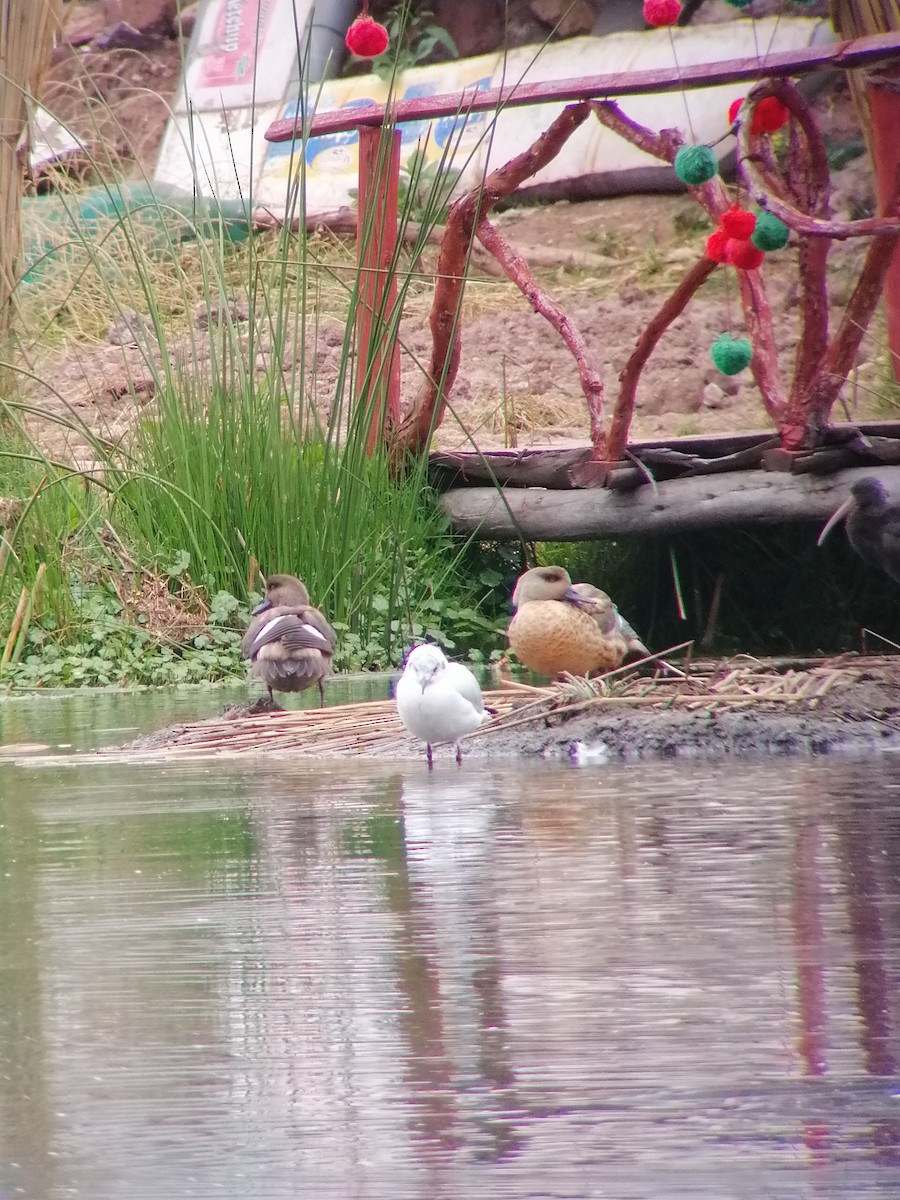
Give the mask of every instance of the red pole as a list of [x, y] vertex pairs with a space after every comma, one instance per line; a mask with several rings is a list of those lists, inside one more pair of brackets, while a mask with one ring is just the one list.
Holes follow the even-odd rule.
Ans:
[[385, 441], [385, 432], [400, 422], [400, 359], [397, 341], [386, 327], [396, 302], [398, 285], [390, 264], [397, 244], [398, 224], [398, 191], [401, 136], [399, 130], [386, 131], [381, 127], [362, 127], [359, 131], [358, 251], [359, 299], [357, 314], [357, 362], [355, 392], [357, 411], [363, 406], [371, 413], [365, 451], [371, 456], [377, 444]]
[[[900, 136], [897, 131], [900, 124], [900, 71], [884, 68], [884, 82], [870, 82], [867, 93], [870, 109], [872, 133], [872, 153], [875, 169], [879, 215], [898, 215], [889, 211], [891, 203], [896, 201], [896, 191], [900, 174]], [[894, 244], [892, 260], [885, 283], [884, 291], [887, 321], [889, 355], [895, 378], [900, 382], [900, 238]]]

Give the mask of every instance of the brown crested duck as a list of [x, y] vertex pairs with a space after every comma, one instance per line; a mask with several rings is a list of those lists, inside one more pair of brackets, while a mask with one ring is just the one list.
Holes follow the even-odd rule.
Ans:
[[261, 679], [267, 687], [271, 704], [274, 708], [273, 691], [298, 692], [317, 684], [321, 703], [324, 704], [323, 680], [331, 671], [336, 639], [334, 631], [321, 612], [311, 605], [307, 589], [301, 580], [291, 575], [279, 574], [268, 577], [265, 598], [253, 611], [251, 622], [241, 641], [242, 656], [251, 660], [251, 675]]

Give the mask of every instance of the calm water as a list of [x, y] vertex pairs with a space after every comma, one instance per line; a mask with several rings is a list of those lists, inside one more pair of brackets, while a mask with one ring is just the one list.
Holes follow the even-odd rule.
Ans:
[[[475, 1200], [596, 1197], [605, 1200], [898, 1200], [900, 1176], [900, 762], [590, 767], [439, 762], [430, 778], [422, 763], [198, 763], [125, 767], [72, 761], [60, 750], [58, 760], [0, 759], [0, 1198], [120, 1200], [207, 1198]], [[0, 705], [3, 741], [86, 747], [223, 705], [224, 693], [21, 700]]]

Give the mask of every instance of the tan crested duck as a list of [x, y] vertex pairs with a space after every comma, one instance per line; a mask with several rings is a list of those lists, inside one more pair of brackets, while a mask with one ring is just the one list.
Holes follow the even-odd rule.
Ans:
[[573, 584], [567, 571], [558, 565], [529, 569], [517, 579], [512, 598], [515, 613], [506, 631], [509, 646], [521, 663], [537, 673], [552, 678], [563, 672], [578, 675], [614, 670], [628, 658], [642, 658], [650, 653], [631, 627], [620, 615], [609, 596], [591, 584], [583, 583]]
[[334, 631], [321, 612], [311, 605], [307, 589], [301, 580], [291, 575], [278, 574], [268, 577], [265, 598], [253, 611], [251, 623], [243, 637], [241, 645], [242, 656], [251, 660], [251, 674], [264, 682], [268, 690], [270, 703], [274, 706], [273, 691], [298, 692], [317, 684], [322, 705], [324, 701], [323, 679], [331, 673], [336, 638]]

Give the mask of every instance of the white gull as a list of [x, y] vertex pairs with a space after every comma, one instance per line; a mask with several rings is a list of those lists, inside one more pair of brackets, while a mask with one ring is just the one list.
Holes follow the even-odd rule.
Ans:
[[406, 659], [405, 668], [396, 688], [396, 703], [400, 720], [410, 734], [426, 742], [428, 765], [432, 767], [432, 744], [455, 743], [457, 764], [461, 763], [460, 738], [476, 729], [490, 717], [484, 706], [481, 689], [473, 674], [461, 664], [449, 661], [437, 645], [423, 644], [413, 648]]

